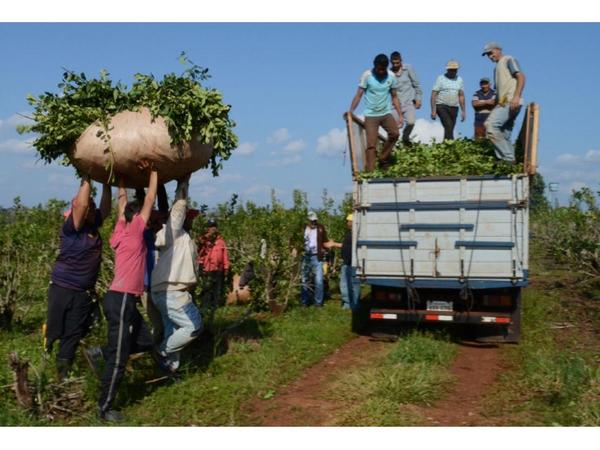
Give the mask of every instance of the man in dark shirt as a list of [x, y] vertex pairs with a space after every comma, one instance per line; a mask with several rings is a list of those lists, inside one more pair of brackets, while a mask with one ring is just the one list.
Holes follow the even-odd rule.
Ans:
[[489, 78], [482, 78], [480, 81], [480, 90], [476, 91], [472, 100], [472, 105], [475, 111], [474, 134], [475, 139], [485, 139], [486, 131], [484, 124], [496, 103], [496, 95], [495, 91], [491, 87]]
[[352, 229], [353, 215], [349, 214], [346, 219], [347, 223], [346, 233], [342, 243], [331, 243], [332, 247], [340, 248], [343, 262], [340, 273], [340, 289], [342, 297], [342, 305], [343, 309], [354, 309], [358, 304], [360, 296], [360, 282], [354, 277], [354, 273], [352, 265]]
[[80, 339], [84, 337], [89, 329], [93, 307], [92, 295], [98, 275], [102, 256], [102, 240], [97, 230], [110, 212], [111, 200], [111, 190], [109, 185], [104, 185], [100, 208], [97, 210], [91, 194], [91, 183], [88, 177], [83, 177], [79, 191], [72, 204], [72, 208], [66, 213], [66, 219], [60, 232], [60, 249], [51, 276], [51, 280], [48, 292], [48, 304], [46, 337], [46, 351], [50, 353], [54, 341], [59, 340], [59, 347], [56, 364], [59, 380], [65, 377], [73, 361]]

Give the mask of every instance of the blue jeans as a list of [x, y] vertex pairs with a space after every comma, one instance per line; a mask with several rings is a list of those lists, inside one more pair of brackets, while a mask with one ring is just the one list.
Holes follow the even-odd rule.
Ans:
[[510, 105], [501, 106], [496, 105], [485, 122], [486, 133], [486, 137], [494, 144], [496, 157], [501, 160], [512, 162], [515, 160], [514, 148], [510, 141], [511, 134], [514, 126], [515, 120], [521, 109], [521, 105], [514, 111], [510, 111]]
[[152, 291], [152, 300], [157, 309], [160, 311], [164, 327], [164, 338], [159, 347], [160, 353], [167, 357], [170, 365], [174, 369], [179, 368], [180, 352], [185, 346], [199, 335], [202, 329], [202, 321], [200, 313], [192, 301], [191, 294], [186, 291]]
[[353, 309], [357, 306], [360, 296], [360, 283], [357, 278], [354, 278], [355, 270], [352, 266], [342, 265], [340, 275], [340, 289], [342, 297], [343, 309]]
[[317, 255], [304, 255], [302, 262], [302, 276], [301, 280], [302, 284], [301, 289], [301, 301], [303, 305], [308, 306], [310, 303], [310, 290], [309, 285], [311, 272], [314, 273], [314, 301], [317, 306], [322, 306], [323, 304], [324, 291], [323, 270], [321, 261], [319, 261]]

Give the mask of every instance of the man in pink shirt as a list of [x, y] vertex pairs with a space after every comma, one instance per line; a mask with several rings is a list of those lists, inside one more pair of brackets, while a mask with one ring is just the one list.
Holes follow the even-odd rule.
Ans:
[[[143, 237], [146, 224], [149, 219], [156, 196], [158, 175], [149, 162], [142, 161], [139, 168], [149, 173], [149, 186], [143, 205], [136, 201], [127, 202], [127, 195], [122, 178], [119, 182], [118, 211], [118, 219], [110, 240], [111, 246], [115, 252], [114, 278], [109, 290], [104, 297], [103, 307], [108, 327], [108, 343], [101, 351], [105, 361], [105, 370], [101, 380], [101, 392], [99, 402], [99, 414], [102, 419], [112, 421], [120, 421], [124, 419], [121, 413], [111, 408], [120, 382], [123, 376], [127, 360], [130, 354], [152, 350], [153, 344], [152, 336], [145, 324], [136, 304], [144, 290], [144, 278], [147, 248]], [[94, 358], [101, 350], [97, 349], [89, 349], [86, 353], [88, 360]]]

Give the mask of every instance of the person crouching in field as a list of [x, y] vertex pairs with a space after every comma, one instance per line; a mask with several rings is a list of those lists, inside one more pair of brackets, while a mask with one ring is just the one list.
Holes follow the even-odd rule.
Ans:
[[59, 346], [56, 362], [56, 366], [59, 380], [65, 378], [72, 364], [78, 344], [89, 330], [92, 320], [92, 312], [94, 307], [93, 294], [100, 267], [102, 254], [102, 239], [98, 231], [105, 218], [109, 215], [111, 206], [111, 187], [104, 184], [100, 208], [98, 210], [91, 195], [91, 183], [88, 177], [84, 175], [77, 195], [73, 201], [71, 209], [66, 213], [66, 219], [60, 231], [60, 240], [59, 253], [53, 268], [48, 294], [48, 305], [46, 329], [46, 351], [50, 353], [54, 341], [59, 340]]
[[202, 322], [200, 312], [193, 302], [191, 292], [195, 287], [197, 283], [196, 245], [188, 233], [193, 218], [187, 214], [187, 197], [190, 175], [178, 180], [175, 199], [167, 222], [157, 234], [155, 244], [158, 251], [158, 259], [155, 266], [152, 279], [152, 300], [159, 311], [163, 320], [164, 338], [158, 348], [156, 357], [161, 368], [171, 374], [179, 368], [181, 350], [199, 335], [202, 329]]
[[117, 390], [124, 373], [126, 363], [130, 354], [152, 350], [153, 344], [152, 336], [137, 308], [137, 303], [144, 291], [144, 276], [147, 250], [143, 235], [156, 197], [158, 174], [147, 161], [141, 161], [140, 169], [149, 172], [149, 186], [142, 206], [136, 201], [127, 202], [127, 196], [122, 177], [119, 181], [118, 219], [109, 243], [115, 252], [114, 277], [109, 290], [104, 297], [103, 307], [108, 327], [107, 345], [100, 351], [105, 361], [105, 369], [101, 379], [101, 391], [98, 405], [100, 418], [109, 421], [120, 421], [124, 419], [121, 413], [112, 409]]

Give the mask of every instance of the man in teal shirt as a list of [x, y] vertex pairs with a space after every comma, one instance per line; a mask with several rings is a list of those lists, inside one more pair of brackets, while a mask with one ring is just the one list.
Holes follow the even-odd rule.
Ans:
[[[359, 86], [350, 106], [349, 114], [353, 113], [364, 94], [365, 100], [365, 128], [367, 141], [365, 170], [369, 172], [375, 170], [376, 148], [379, 126], [383, 127], [387, 134], [387, 138], [383, 146], [379, 159], [380, 168], [386, 169], [392, 162], [391, 154], [393, 147], [399, 137], [398, 128], [402, 126], [403, 118], [400, 104], [397, 97], [396, 90], [398, 86], [396, 78], [392, 72], [388, 70], [389, 60], [385, 54], [378, 54], [374, 60], [374, 67], [364, 72], [360, 79]], [[392, 104], [398, 115], [398, 121], [395, 120], [392, 114]]]

